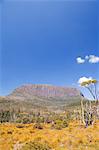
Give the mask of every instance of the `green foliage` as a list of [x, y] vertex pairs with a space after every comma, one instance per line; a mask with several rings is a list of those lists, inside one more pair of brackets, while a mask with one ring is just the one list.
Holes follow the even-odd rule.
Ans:
[[43, 129], [43, 127], [41, 123], [35, 123], [33, 127], [33, 128], [38, 129]]
[[36, 121], [35, 122], [35, 118], [34, 115], [31, 119], [31, 123], [35, 123]]
[[3, 122], [9, 122], [11, 119], [10, 111], [1, 111], [0, 114], [0, 120], [1, 124]]
[[61, 130], [63, 126], [62, 121], [60, 120], [56, 120], [54, 126], [55, 129]]
[[64, 128], [68, 127], [68, 124], [66, 120], [57, 120], [53, 123], [55, 124], [52, 124], [51, 128], [54, 128], [60, 130], [63, 128]]
[[63, 128], [68, 127], [69, 124], [68, 123], [66, 120], [63, 120]]
[[26, 117], [24, 119], [23, 117], [22, 123], [25, 124], [30, 123], [30, 119]]
[[32, 123], [35, 124], [34, 127], [40, 129], [44, 128], [42, 126], [43, 123], [48, 124], [52, 124], [54, 121], [54, 127], [58, 129], [59, 127], [59, 129], [62, 128], [67, 127], [69, 122], [73, 117], [72, 118], [72, 113], [68, 112], [64, 113], [55, 113], [49, 112], [38, 114], [37, 112], [33, 113], [32, 111], [32, 113], [22, 112], [15, 112], [15, 110], [5, 111], [2, 110], [0, 113], [0, 120], [1, 124], [3, 122], [11, 122], [23, 124], [28, 124]]
[[22, 120], [19, 118], [17, 118], [16, 123], [22, 123]]
[[33, 141], [33, 142], [26, 143], [22, 148], [21, 150], [51, 150], [51, 148], [48, 144], [48, 143], [45, 142], [44, 144], [44, 141], [42, 145], [42, 143], [37, 141]]
[[38, 116], [40, 117], [36, 117], [35, 121], [36, 119], [36, 123], [44, 123], [44, 117], [42, 116]]

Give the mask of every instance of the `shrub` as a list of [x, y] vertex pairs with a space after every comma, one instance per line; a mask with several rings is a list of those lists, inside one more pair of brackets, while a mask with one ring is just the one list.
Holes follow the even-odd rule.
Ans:
[[68, 127], [68, 122], [65, 120], [63, 120], [63, 128]]
[[48, 143], [45, 142], [43, 143], [35, 141], [27, 143], [22, 147], [22, 149], [20, 150], [51, 150], [51, 148], [48, 144]]
[[61, 130], [63, 128], [68, 127], [68, 124], [66, 120], [61, 121], [63, 120], [56, 120], [54, 123], [54, 125], [53, 123], [51, 127], [56, 129]]
[[19, 128], [24, 128], [24, 125], [20, 124], [15, 127]]
[[22, 119], [18, 118], [17, 117], [16, 123], [22, 123]]
[[43, 125], [42, 127], [41, 123], [35, 123], [33, 128], [39, 129], [43, 129]]
[[8, 129], [7, 134], [12, 134], [13, 132], [13, 130], [9, 130]]
[[38, 116], [40, 117], [36, 117], [36, 123], [44, 123], [44, 117], [42, 116]]
[[56, 120], [52, 126], [52, 128], [54, 128], [60, 130], [62, 129], [62, 121], [60, 120]]
[[11, 118], [10, 111], [4, 111], [0, 112], [0, 120], [1, 124], [3, 122], [9, 122]]
[[23, 124], [25, 124], [30, 123], [30, 119], [26, 117], [24, 118], [23, 119]]
[[35, 123], [36, 121], [34, 115], [31, 119], [31, 123]]

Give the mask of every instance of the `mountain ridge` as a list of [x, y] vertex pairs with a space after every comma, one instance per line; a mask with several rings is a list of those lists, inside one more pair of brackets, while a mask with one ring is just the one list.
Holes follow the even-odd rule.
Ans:
[[50, 96], [54, 97], [58, 97], [71, 96], [76, 96], [80, 95], [80, 93], [78, 89], [71, 87], [66, 87], [58, 86], [43, 84], [25, 84], [27, 85], [23, 85], [19, 87], [14, 90], [13, 91], [12, 93], [7, 96], [25, 96], [23, 97], [28, 96], [26, 95], [27, 93], [29, 97], [30, 96], [37, 96], [52, 97]]
[[5, 104], [6, 107], [10, 107], [15, 109], [22, 108], [26, 111], [29, 110], [39, 109], [55, 110], [63, 110], [65, 106], [66, 107], [77, 106], [80, 104], [81, 96], [81, 92], [77, 89], [72, 87], [68, 87], [56, 86], [45, 84], [25, 84], [13, 90], [12, 93], [11, 93], [3, 98], [2, 103]]

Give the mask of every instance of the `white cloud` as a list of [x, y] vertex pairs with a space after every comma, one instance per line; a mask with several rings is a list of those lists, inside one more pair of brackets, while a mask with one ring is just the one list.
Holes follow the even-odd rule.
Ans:
[[86, 78], [88, 77], [81, 77], [78, 81], [79, 85], [80, 84], [87, 81], [92, 80], [92, 77]]
[[88, 55], [84, 57], [86, 58], [84, 59], [87, 59], [88, 61], [89, 57]]
[[99, 63], [99, 57], [94, 55], [88, 55], [90, 56], [86, 55], [85, 58], [86, 59], [82, 59], [81, 57], [76, 58], [76, 60], [78, 64], [82, 64], [86, 62], [84, 61], [87, 61], [92, 64]]
[[79, 57], [77, 58], [76, 59], [76, 60], [78, 64], [82, 64], [86, 61], [80, 57]]
[[99, 63], [99, 57], [94, 55], [89, 55], [89, 63]]

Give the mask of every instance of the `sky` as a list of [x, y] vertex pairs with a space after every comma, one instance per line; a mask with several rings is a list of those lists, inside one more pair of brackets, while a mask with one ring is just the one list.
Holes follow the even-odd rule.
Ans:
[[48, 84], [62, 86], [71, 86], [76, 87], [80, 89], [84, 92], [85, 96], [89, 97], [89, 93], [86, 92], [86, 90], [82, 89], [78, 86], [78, 82], [79, 78], [84, 77], [91, 77], [99, 79], [99, 42], [99, 38], [98, 33], [99, 29], [98, 8], [98, 2], [95, 0], [66, 1], [54, 0], [51, 1], [47, 0], [38, 1], [30, 0], [31, 1], [25, 0], [1, 0], [0, 3], [0, 95], [6, 95], [10, 93], [17, 87], [26, 84]]

